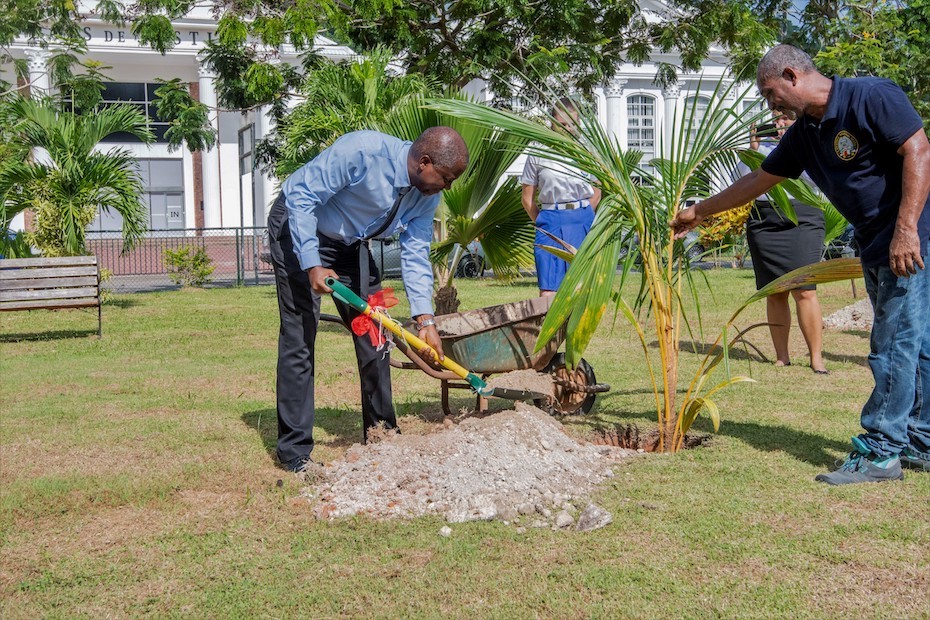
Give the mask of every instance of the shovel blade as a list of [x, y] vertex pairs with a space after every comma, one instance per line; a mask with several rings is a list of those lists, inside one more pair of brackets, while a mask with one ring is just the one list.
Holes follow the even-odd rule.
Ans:
[[513, 400], [528, 401], [547, 398], [549, 395], [534, 391], [511, 388], [493, 387], [481, 391], [481, 394], [486, 397], [491, 396], [504, 399]]

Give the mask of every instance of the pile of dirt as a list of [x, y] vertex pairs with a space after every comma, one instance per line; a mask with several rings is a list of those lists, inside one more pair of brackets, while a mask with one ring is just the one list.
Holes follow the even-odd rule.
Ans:
[[839, 310], [828, 316], [823, 319], [824, 327], [829, 329], [871, 331], [874, 316], [872, 307], [869, 298], [863, 298], [855, 303]]
[[580, 443], [567, 435], [559, 422], [535, 407], [518, 403], [516, 409], [480, 418], [467, 418], [457, 425], [449, 423], [444, 430], [425, 436], [385, 435], [377, 444], [351, 446], [344, 457], [327, 465], [317, 483], [307, 489], [317, 516], [326, 519], [363, 513], [378, 518], [439, 514], [451, 522], [498, 519], [532, 527], [591, 529], [610, 523], [611, 515], [585, 499], [600, 482], [612, 476], [612, 467], [635, 451]]
[[538, 372], [532, 369], [525, 369], [502, 374], [490, 378], [488, 382], [488, 386], [494, 388], [504, 388], [534, 392], [545, 395], [550, 397], [554, 397], [554, 384], [551, 374]]

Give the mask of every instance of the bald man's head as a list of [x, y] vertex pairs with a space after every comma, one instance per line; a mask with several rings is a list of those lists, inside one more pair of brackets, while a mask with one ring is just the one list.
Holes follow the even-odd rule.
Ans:
[[781, 77], [786, 68], [794, 70], [799, 73], [816, 73], [817, 69], [809, 55], [799, 48], [786, 44], [779, 44], [774, 47], [763, 56], [757, 68], [757, 86], [760, 87], [768, 81]]
[[450, 187], [452, 182], [464, 172], [468, 163], [468, 149], [460, 134], [452, 128], [444, 126], [437, 126], [425, 130], [412, 145], [408, 157], [408, 170], [412, 184], [425, 194], [430, 196]]

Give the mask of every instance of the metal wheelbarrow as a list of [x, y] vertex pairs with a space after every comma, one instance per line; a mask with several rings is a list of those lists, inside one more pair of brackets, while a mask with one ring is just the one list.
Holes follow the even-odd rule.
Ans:
[[[492, 374], [531, 369], [551, 375], [554, 385], [553, 396], [532, 399], [536, 406], [553, 414], [563, 415], [588, 413], [593, 406], [597, 393], [609, 391], [610, 386], [596, 381], [593, 367], [583, 358], [575, 369], [567, 369], [564, 354], [557, 352], [565, 336], [564, 328], [539, 352], [532, 352], [553, 297], [539, 297], [526, 300], [458, 313], [436, 316], [435, 321], [446, 356], [481, 378], [481, 383]], [[449, 403], [450, 389], [470, 389], [476, 392], [476, 408], [480, 413], [488, 409], [488, 396], [476, 387], [476, 382], [459, 373], [435, 368], [422, 359], [404, 338], [397, 338], [394, 344], [410, 361], [401, 361], [391, 358], [391, 366], [401, 369], [418, 369], [441, 381], [442, 408], [445, 415], [452, 415]], [[323, 315], [320, 319], [342, 323], [340, 318]], [[518, 398], [511, 394], [504, 398]]]

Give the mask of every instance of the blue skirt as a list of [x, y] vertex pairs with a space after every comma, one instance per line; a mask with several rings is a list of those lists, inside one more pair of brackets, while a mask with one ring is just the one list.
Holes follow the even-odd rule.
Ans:
[[[537, 227], [548, 232], [576, 248], [580, 247], [594, 220], [594, 211], [590, 206], [571, 210], [544, 210], [540, 212], [536, 222]], [[545, 291], [554, 291], [558, 289], [569, 267], [568, 263], [545, 250], [535, 247], [535, 258], [539, 289]], [[542, 232], [536, 231], [535, 245], [561, 247]]]

